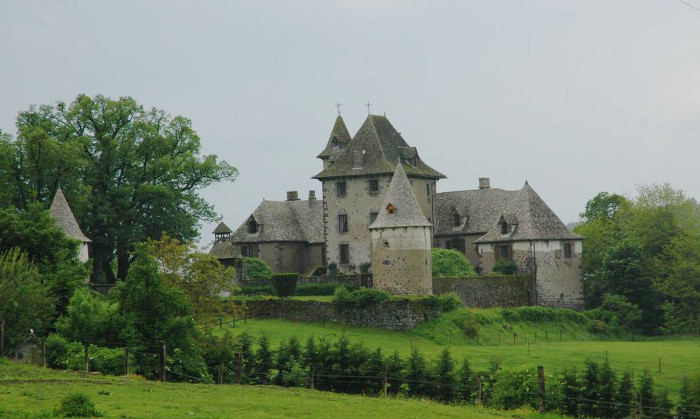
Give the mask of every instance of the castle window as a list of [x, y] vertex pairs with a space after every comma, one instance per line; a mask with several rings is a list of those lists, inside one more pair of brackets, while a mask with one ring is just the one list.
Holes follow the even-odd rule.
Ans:
[[255, 247], [251, 245], [242, 245], [241, 248], [241, 255], [244, 257], [251, 257], [249, 258], [257, 257], [258, 255]]
[[341, 144], [339, 140], [338, 142], [338, 139], [334, 137], [334, 138], [332, 141], [332, 149], [334, 150], [338, 150], [341, 148]]
[[349, 245], [347, 244], [340, 244], [339, 247], [339, 254], [340, 264], [342, 265], [346, 265], [350, 263]]
[[431, 200], [431, 184], [427, 182], [426, 187], [427, 201], [430, 202]]
[[564, 258], [567, 259], [572, 259], [573, 257], [573, 243], [569, 242], [565, 242], [563, 245], [564, 251]]
[[248, 233], [250, 234], [254, 234], [258, 232], [258, 224], [251, 216], [251, 218], [248, 222]]
[[345, 197], [347, 194], [346, 186], [346, 182], [344, 181], [338, 181], [340, 182], [336, 182], [336, 193], [337, 197]]
[[370, 225], [376, 221], [378, 214], [378, 212], [377, 211], [373, 211], [371, 212], [370, 213]]
[[453, 214], [453, 226], [455, 227], [459, 227], [461, 224], [461, 217], [459, 213], [455, 212]]
[[372, 195], [377, 195], [379, 192], [379, 180], [377, 179], [370, 179], [369, 182], [369, 194]]
[[343, 211], [341, 210], [342, 212], [338, 214], [338, 229], [339, 233], [347, 233], [348, 231], [348, 218], [347, 214]]
[[497, 260], [503, 259], [506, 260], [512, 260], [512, 252], [511, 245], [509, 244], [502, 244], [497, 246], [497, 253], [496, 251]]
[[501, 234], [508, 234], [509, 230], [508, 224], [504, 221], [501, 224]]

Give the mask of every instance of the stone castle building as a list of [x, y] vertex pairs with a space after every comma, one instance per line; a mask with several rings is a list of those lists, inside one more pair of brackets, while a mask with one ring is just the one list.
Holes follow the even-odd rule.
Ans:
[[[316, 266], [334, 264], [345, 273], [357, 272], [371, 265], [377, 286], [399, 293], [429, 292], [422, 279], [406, 289], [382, 280], [402, 269], [417, 272], [417, 260], [424, 261], [425, 233], [430, 246], [459, 250], [469, 259], [479, 273], [490, 273], [497, 260], [514, 260], [520, 273], [534, 275], [535, 281], [534, 299], [538, 305], [583, 308], [582, 265], [582, 237], [571, 233], [526, 181], [522, 189], [515, 191], [491, 188], [489, 178], [479, 178], [479, 189], [437, 193], [436, 183], [445, 176], [422, 161], [416, 148], [409, 145], [385, 116], [370, 115], [352, 138], [341, 116], [337, 117], [324, 150], [318, 155], [324, 169], [313, 177], [321, 181], [322, 202], [318, 202], [312, 190], [307, 201], [299, 200], [296, 192], [289, 192], [286, 201], [263, 201], [230, 237], [222, 239], [234, 247], [228, 251], [263, 259], [276, 271], [306, 272]], [[407, 208], [418, 209], [423, 218], [415, 217], [414, 224], [393, 228], [383, 223], [401, 219], [402, 213], [396, 202]], [[393, 214], [388, 214], [388, 203], [396, 209]]]

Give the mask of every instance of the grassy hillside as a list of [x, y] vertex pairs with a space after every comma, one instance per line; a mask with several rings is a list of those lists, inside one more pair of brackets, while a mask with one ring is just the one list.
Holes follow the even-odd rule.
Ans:
[[[436, 359], [440, 351], [448, 344], [455, 359], [467, 357], [476, 369], [486, 369], [492, 360], [497, 360], [505, 367], [531, 366], [542, 365], [550, 372], [558, 372], [571, 367], [582, 368], [586, 358], [604, 362], [606, 354], [614, 369], [621, 372], [628, 369], [638, 373], [647, 368], [654, 373], [654, 380], [676, 394], [683, 376], [700, 370], [700, 338], [642, 339], [631, 335], [615, 336], [589, 333], [590, 322], [578, 313], [555, 309], [551, 319], [528, 320], [529, 316], [502, 309], [459, 309], [405, 332], [395, 332], [381, 329], [347, 326], [329, 322], [324, 326], [320, 323], [293, 322], [275, 319], [238, 321], [234, 328], [214, 329], [213, 333], [220, 334], [227, 330], [235, 334], [247, 332], [256, 338], [264, 334], [275, 344], [281, 340], [294, 336], [303, 341], [310, 336], [334, 339], [344, 334], [353, 342], [362, 342], [370, 348], [381, 347], [386, 356], [397, 349], [403, 357], [408, 357], [412, 344], [429, 358]], [[658, 372], [659, 356], [661, 360], [661, 373]], [[515, 333], [515, 346], [512, 340]]]
[[187, 384], [164, 384], [136, 378], [89, 376], [73, 372], [47, 370], [39, 367], [13, 365], [0, 362], [0, 418], [30, 418], [51, 417], [51, 412], [65, 395], [76, 392], [87, 393], [107, 418], [231, 418], [236, 417], [259, 418], [282, 418], [303, 417], [326, 418], [414, 418], [422, 417], [441, 418], [459, 417], [464, 418], [560, 418], [556, 415], [543, 416], [527, 411], [501, 412], [473, 407], [443, 405], [430, 401], [389, 399], [344, 395], [295, 388], [291, 389], [276, 387]]

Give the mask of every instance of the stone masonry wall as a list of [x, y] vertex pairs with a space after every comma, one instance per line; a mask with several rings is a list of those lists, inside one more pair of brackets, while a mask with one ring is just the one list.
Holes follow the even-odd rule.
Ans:
[[271, 299], [269, 300], [254, 300], [246, 302], [248, 316], [256, 318], [274, 318], [297, 321], [320, 322], [326, 320], [351, 325], [382, 328], [393, 330], [407, 330], [425, 321], [438, 317], [440, 313], [436, 307], [428, 307], [417, 301], [405, 300], [386, 301], [361, 308], [341, 307], [332, 302], [312, 301], [303, 301], [288, 299]]
[[466, 307], [488, 308], [493, 307], [515, 307], [531, 305], [533, 303], [532, 298], [533, 282], [530, 276], [518, 275], [520, 276], [487, 276], [465, 277], [439, 277], [433, 278], [433, 294], [442, 294], [454, 292]]

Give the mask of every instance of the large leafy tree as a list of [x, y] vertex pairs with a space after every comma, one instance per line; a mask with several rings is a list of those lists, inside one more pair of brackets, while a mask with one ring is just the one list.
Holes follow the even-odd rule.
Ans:
[[0, 161], [7, 162], [0, 167], [0, 178], [7, 186], [6, 193], [0, 194], [1, 204], [12, 204], [24, 210], [33, 202], [48, 203], [59, 186], [63, 188], [83, 229], [92, 240], [93, 275], [108, 282], [126, 278], [129, 265], [133, 260], [130, 252], [134, 243], [160, 237], [162, 230], [183, 241], [197, 237], [198, 222], [215, 218], [214, 209], [200, 197], [197, 191], [211, 183], [236, 178], [236, 169], [212, 155], [202, 156], [200, 152], [200, 140], [188, 119], [180, 116], [172, 117], [155, 108], [148, 110], [131, 98], [125, 97], [115, 100], [99, 95], [92, 97], [80, 95], [70, 104], [60, 102], [55, 105], [34, 106], [20, 113], [17, 119], [19, 133], [16, 140], [0, 135]]
[[[38, 268], [31, 261], [28, 254], [17, 248], [13, 248], [0, 253], [0, 321], [5, 321], [6, 335], [4, 344], [14, 346], [29, 335], [31, 328], [41, 337], [49, 328], [53, 312], [53, 301], [48, 288], [41, 280]], [[6, 352], [9, 346], [5, 346]]]

